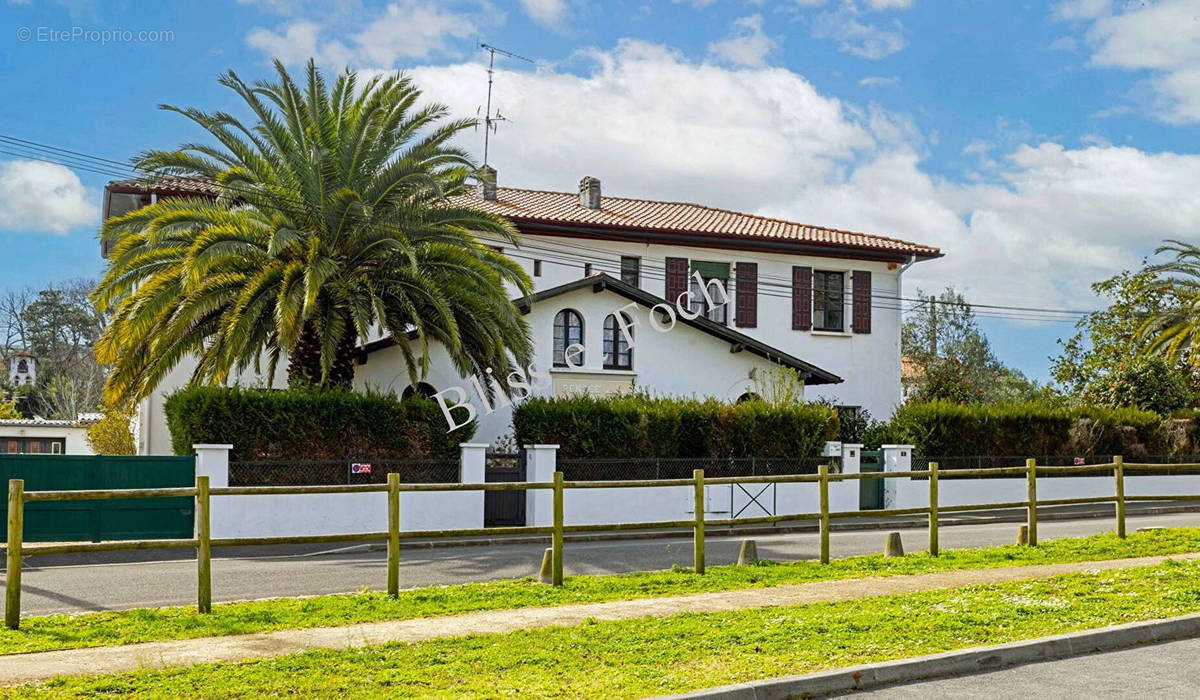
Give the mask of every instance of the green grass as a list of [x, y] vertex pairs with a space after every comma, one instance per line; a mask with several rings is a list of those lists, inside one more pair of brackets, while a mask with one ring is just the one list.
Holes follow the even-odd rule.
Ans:
[[0, 654], [237, 634], [284, 629], [346, 625], [356, 623], [442, 615], [481, 610], [557, 605], [770, 586], [819, 580], [923, 573], [948, 570], [1113, 559], [1200, 551], [1200, 527], [1132, 534], [1125, 542], [1110, 534], [1047, 541], [1037, 548], [1010, 546], [962, 550], [945, 550], [935, 559], [921, 552], [891, 559], [876, 555], [838, 559], [825, 566], [809, 561], [766, 563], [751, 567], [710, 567], [704, 576], [696, 576], [687, 569], [602, 576], [569, 576], [562, 588], [552, 588], [528, 579], [406, 590], [393, 600], [378, 592], [245, 602], [214, 605], [211, 615], [198, 615], [193, 608], [161, 608], [90, 614], [26, 617], [18, 632], [0, 628]]
[[1200, 563], [1168, 562], [1159, 566], [1101, 572], [1090, 572], [1018, 582], [842, 602], [614, 622], [590, 622], [576, 626], [340, 651], [317, 651], [260, 661], [94, 677], [71, 677], [9, 691], [13, 697], [123, 696], [156, 697], [253, 697], [273, 694], [306, 697], [495, 697], [513, 695], [548, 697], [637, 697], [912, 656], [1200, 611]]

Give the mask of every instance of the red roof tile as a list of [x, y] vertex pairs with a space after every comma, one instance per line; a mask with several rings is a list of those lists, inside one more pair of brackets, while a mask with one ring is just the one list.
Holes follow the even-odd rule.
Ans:
[[941, 256], [940, 249], [895, 238], [804, 224], [690, 203], [661, 201], [603, 196], [601, 209], [590, 209], [580, 204], [579, 195], [574, 193], [498, 187], [496, 201], [487, 201], [476, 195], [462, 195], [459, 201], [518, 222], [569, 225], [576, 224], [602, 228], [636, 230], [786, 241], [823, 246], [871, 250], [930, 257]]

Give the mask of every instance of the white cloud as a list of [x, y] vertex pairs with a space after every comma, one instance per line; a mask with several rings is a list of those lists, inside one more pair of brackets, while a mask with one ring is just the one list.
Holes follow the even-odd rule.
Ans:
[[1150, 72], [1148, 85], [1158, 100], [1147, 108], [1161, 119], [1174, 123], [1200, 123], [1200, 9], [1193, 0], [1163, 0], [1152, 4], [1144, 3], [1113, 15], [1107, 3], [1072, 2], [1058, 7], [1058, 16], [1067, 18], [1088, 19], [1093, 21], [1086, 37], [1093, 50], [1092, 65]]
[[776, 47], [776, 41], [763, 32], [763, 18], [759, 13], [737, 19], [733, 22], [730, 36], [722, 40], [708, 44], [708, 52], [718, 58], [738, 66], [760, 66], [765, 64], [767, 55]]
[[876, 10], [893, 9], [906, 9], [912, 6], [914, 0], [866, 0], [866, 4], [872, 9]]
[[567, 8], [565, 0], [521, 0], [521, 4], [527, 15], [536, 22], [552, 28], [559, 28], [565, 16]]
[[487, 5], [480, 5], [476, 12], [455, 11], [430, 0], [399, 0], [388, 5], [383, 11], [358, 31], [345, 31], [349, 43], [327, 38], [329, 27], [310, 20], [295, 20], [276, 29], [256, 28], [248, 34], [246, 41], [249, 46], [260, 50], [270, 58], [278, 58], [289, 66], [302, 63], [311, 57], [322, 63], [340, 68], [352, 63], [389, 67], [402, 59], [421, 59], [455, 54], [450, 42], [475, 36], [483, 24], [493, 24], [503, 20]]
[[1055, 6], [1054, 13], [1057, 18], [1066, 20], [1093, 19], [1108, 14], [1112, 8], [1112, 0], [1065, 0]]
[[41, 230], [61, 234], [78, 227], [98, 224], [100, 213], [96, 205], [97, 195], [85, 187], [73, 171], [61, 165], [36, 161], [17, 160], [0, 163], [0, 230], [31, 231]]
[[859, 85], [867, 87], [878, 87], [891, 86], [899, 84], [900, 80], [898, 76], [867, 76], [859, 80]]
[[1047, 47], [1051, 50], [1072, 52], [1076, 51], [1078, 47], [1078, 43], [1074, 37], [1065, 36], [1057, 39], [1050, 43]]
[[840, 51], [871, 60], [877, 60], [902, 50], [906, 44], [903, 27], [899, 20], [894, 18], [889, 22], [870, 23], [861, 21], [861, 14], [857, 6], [851, 0], [847, 0], [838, 9], [821, 13], [813, 19], [812, 34], [815, 38], [827, 38], [839, 41]]

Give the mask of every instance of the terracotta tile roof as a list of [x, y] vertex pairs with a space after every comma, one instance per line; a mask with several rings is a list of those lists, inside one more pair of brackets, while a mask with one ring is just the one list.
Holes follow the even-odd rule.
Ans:
[[[941, 256], [938, 248], [890, 237], [810, 225], [690, 203], [603, 196], [601, 210], [581, 207], [577, 193], [498, 187], [496, 201], [486, 201], [477, 194], [461, 195], [456, 201], [508, 218], [516, 223], [531, 223], [591, 226], [601, 228], [686, 234], [741, 239], [766, 240], [917, 256], [927, 258]], [[108, 189], [113, 192], [146, 192], [158, 194], [196, 194], [215, 196], [221, 191], [216, 183], [208, 179], [179, 177], [159, 177], [151, 180], [128, 180], [109, 182]]]
[[179, 194], [197, 194], [214, 197], [220, 194], [220, 188], [216, 182], [208, 178], [188, 177], [175, 177], [157, 176], [159, 177], [122, 180], [109, 182], [107, 188], [110, 192], [127, 193]]
[[574, 193], [498, 187], [496, 202], [487, 201], [476, 195], [463, 195], [459, 201], [508, 218], [519, 224], [523, 222], [566, 225], [578, 224], [613, 229], [645, 230], [674, 233], [797, 242], [820, 246], [870, 250], [930, 257], [942, 255], [937, 248], [888, 237], [810, 225], [695, 204], [603, 196], [601, 209], [589, 209], [579, 204], [579, 195]]

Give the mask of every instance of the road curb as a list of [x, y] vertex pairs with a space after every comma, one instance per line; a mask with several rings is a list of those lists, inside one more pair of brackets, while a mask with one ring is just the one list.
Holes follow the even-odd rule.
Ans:
[[810, 674], [770, 679], [708, 689], [661, 698], [717, 698], [735, 700], [771, 700], [798, 697], [818, 697], [897, 684], [992, 671], [1013, 666], [1067, 658], [1141, 645], [1200, 637], [1200, 613], [1176, 618], [1133, 623], [993, 646], [974, 648], [882, 663], [857, 666]]

